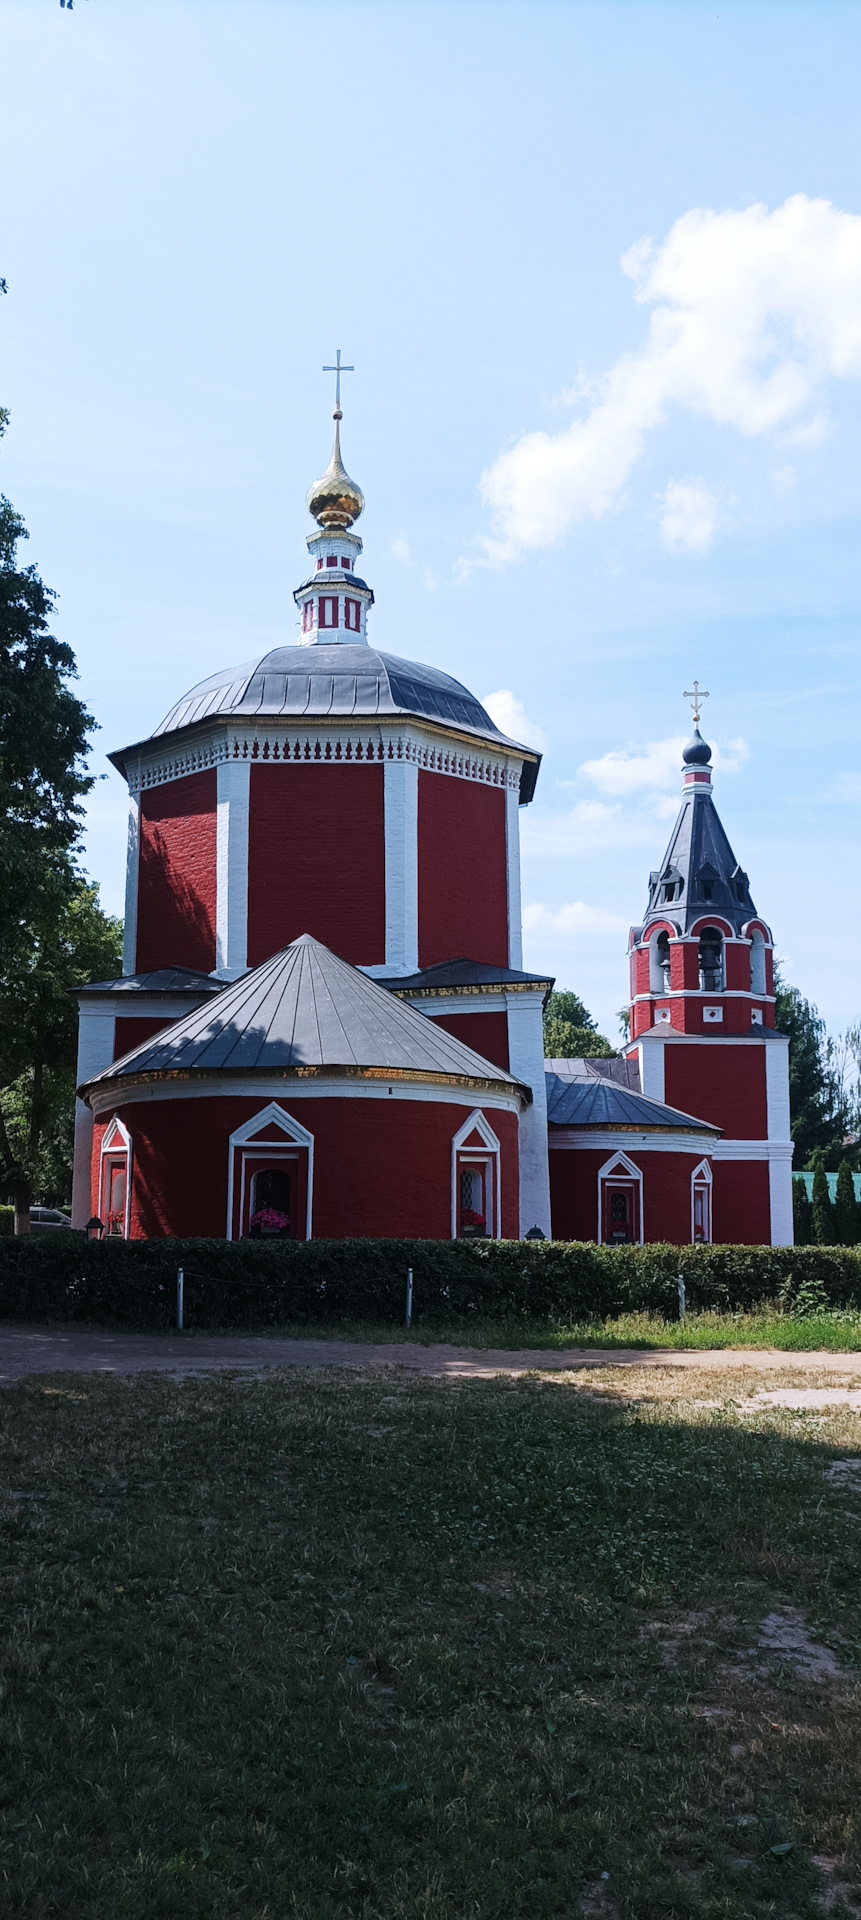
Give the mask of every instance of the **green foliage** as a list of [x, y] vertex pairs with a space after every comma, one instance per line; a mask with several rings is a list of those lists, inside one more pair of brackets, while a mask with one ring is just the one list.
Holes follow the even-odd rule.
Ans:
[[14, 1230], [14, 1207], [6, 1205], [0, 1205], [0, 1238], [12, 1237]]
[[844, 1138], [850, 1127], [852, 1118], [835, 1063], [835, 1049], [829, 1044], [824, 1023], [814, 1005], [803, 997], [797, 988], [785, 986], [778, 978], [776, 982], [775, 1022], [777, 1030], [789, 1036], [789, 1076], [791, 1135], [796, 1147], [796, 1165], [812, 1165], [812, 1154], [818, 1149], [836, 1166]]
[[858, 1208], [856, 1204], [852, 1172], [847, 1161], [843, 1159], [838, 1170], [834, 1206], [834, 1222], [835, 1244], [845, 1246], [855, 1246], [858, 1240]]
[[77, 1031], [77, 1004], [68, 989], [119, 972], [121, 965], [121, 924], [101, 911], [96, 888], [74, 878], [56, 899], [54, 915], [33, 928], [28, 952], [17, 951], [0, 980], [0, 1181], [23, 1190], [18, 1206], [29, 1206], [29, 1192], [35, 1191], [50, 1199], [64, 1201], [70, 1193]]
[[616, 1051], [605, 1037], [598, 1033], [595, 1021], [577, 995], [569, 990], [559, 990], [549, 994], [544, 1011], [544, 1046], [545, 1058], [616, 1057]]
[[0, 1241], [0, 1318], [75, 1319], [149, 1329], [167, 1328], [174, 1322], [177, 1267], [184, 1266], [186, 1319], [189, 1327], [235, 1327], [321, 1324], [343, 1320], [402, 1323], [407, 1268], [414, 1269], [414, 1321], [463, 1322], [489, 1316], [516, 1321], [555, 1318], [576, 1322], [645, 1310], [674, 1320], [678, 1311], [677, 1274], [683, 1272], [690, 1311], [742, 1312], [780, 1298], [790, 1306], [802, 1285], [820, 1286], [831, 1307], [861, 1306], [861, 1253], [849, 1248], [684, 1247], [664, 1245], [606, 1248], [591, 1243], [367, 1240], [297, 1242], [177, 1240], [87, 1242], [82, 1235], [70, 1233]]
[[45, 926], [50, 926], [73, 878], [73, 852], [81, 830], [82, 800], [93, 784], [84, 768], [92, 717], [69, 688], [76, 669], [73, 651], [48, 631], [55, 597], [44, 585], [34, 567], [20, 568], [17, 559], [18, 542], [28, 537], [23, 521], [6, 498], [0, 495], [0, 977], [27, 958]]
[[822, 1150], [817, 1150], [812, 1157], [811, 1164], [813, 1172], [812, 1217], [814, 1240], [819, 1246], [833, 1246], [835, 1242], [835, 1231], [834, 1210], [830, 1196], [824, 1157]]
[[794, 1239], [796, 1246], [807, 1246], [814, 1243], [813, 1217], [811, 1203], [807, 1190], [806, 1181], [796, 1175], [793, 1179], [793, 1209]]

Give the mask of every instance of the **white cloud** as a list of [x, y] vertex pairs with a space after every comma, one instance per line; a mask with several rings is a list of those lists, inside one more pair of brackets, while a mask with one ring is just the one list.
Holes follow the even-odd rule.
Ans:
[[502, 688], [483, 697], [482, 703], [501, 732], [525, 745], [543, 752], [545, 745], [545, 738], [539, 726], [529, 718], [520, 699], [509, 689]]
[[629, 925], [623, 917], [581, 901], [564, 903], [559, 909], [550, 909], [538, 902], [527, 905], [523, 912], [523, 928], [527, 935], [539, 935], [543, 933], [596, 935], [626, 933]]
[[578, 771], [603, 793], [620, 796], [651, 788], [663, 788], [673, 781], [677, 784], [683, 749], [686, 743], [686, 735], [679, 734], [644, 746], [612, 749], [599, 758], [582, 764]]
[[[600, 758], [583, 763], [577, 771], [603, 794], [620, 798], [644, 791], [678, 787], [683, 751], [688, 735], [680, 734], [644, 745], [612, 749]], [[749, 757], [749, 748], [745, 740], [739, 737], [712, 749], [712, 762], [716, 771], [724, 774], [736, 772]], [[659, 804], [662, 814], [669, 810], [662, 800]]]
[[670, 481], [662, 497], [664, 510], [661, 519], [661, 533], [664, 544], [673, 552], [706, 553], [712, 545], [717, 517], [717, 501], [715, 496], [702, 482], [686, 482]]
[[408, 541], [404, 538], [399, 536], [390, 541], [390, 553], [392, 558], [408, 566], [412, 563], [412, 552]]
[[601, 517], [616, 505], [648, 435], [664, 422], [672, 408], [683, 408], [751, 437], [783, 430], [798, 446], [822, 436], [824, 428], [819, 401], [825, 380], [861, 374], [861, 217], [840, 211], [827, 201], [797, 193], [772, 212], [760, 204], [741, 211], [693, 209], [678, 219], [660, 246], [644, 239], [623, 256], [622, 269], [635, 283], [637, 301], [653, 306], [647, 338], [637, 351], [622, 355], [601, 380], [592, 399], [586, 381], [578, 384], [586, 410], [560, 433], [527, 432], [482, 475], [481, 491], [496, 520], [494, 536], [485, 542], [488, 559], [505, 560], [552, 544], [578, 520]]

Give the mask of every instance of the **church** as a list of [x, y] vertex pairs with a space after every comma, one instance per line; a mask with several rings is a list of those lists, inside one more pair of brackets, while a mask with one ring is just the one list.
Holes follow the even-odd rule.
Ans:
[[544, 1060], [542, 1013], [553, 979], [522, 968], [519, 812], [534, 796], [541, 756], [500, 731], [475, 696], [448, 674], [373, 649], [368, 632], [374, 594], [361, 572], [363, 495], [342, 464], [339, 378], [331, 463], [309, 492], [308, 570], [295, 592], [298, 640], [207, 678], [176, 702], [152, 735], [110, 755], [129, 792], [124, 975], [80, 988], [73, 1224], [97, 1218], [108, 1236], [507, 1238], [787, 1244], [793, 1241], [787, 1040], [774, 1029], [773, 943], [714, 808], [710, 751], [697, 726], [683, 757], [681, 809], [662, 863], [650, 876], [647, 913], [630, 935], [630, 1034], [618, 1059]]

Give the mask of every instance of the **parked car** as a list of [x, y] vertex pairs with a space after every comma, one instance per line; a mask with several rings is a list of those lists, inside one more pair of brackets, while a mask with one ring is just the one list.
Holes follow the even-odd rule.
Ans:
[[31, 1234], [37, 1234], [67, 1229], [71, 1229], [72, 1223], [70, 1217], [59, 1210], [31, 1205], [30, 1211], [30, 1228]]

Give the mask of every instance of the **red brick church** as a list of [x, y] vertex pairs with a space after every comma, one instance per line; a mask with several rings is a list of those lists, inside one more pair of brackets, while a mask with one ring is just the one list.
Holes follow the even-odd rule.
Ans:
[[775, 1032], [772, 943], [713, 806], [709, 749], [697, 731], [685, 752], [681, 811], [662, 866], [651, 875], [648, 913], [631, 935], [631, 1037], [620, 1060], [544, 1061], [541, 1012], [553, 980], [521, 967], [519, 810], [534, 794], [540, 756], [500, 732], [478, 700], [448, 674], [372, 649], [367, 632], [374, 594], [360, 572], [362, 493], [342, 465], [338, 400], [331, 464], [309, 493], [308, 571], [295, 593], [299, 630], [295, 643], [211, 676], [179, 700], [152, 736], [110, 756], [130, 791], [124, 976], [81, 989], [73, 1221], [98, 1216], [110, 1235], [239, 1237], [269, 1231], [297, 1237], [552, 1237], [614, 1242], [792, 1242], [787, 1042]]

